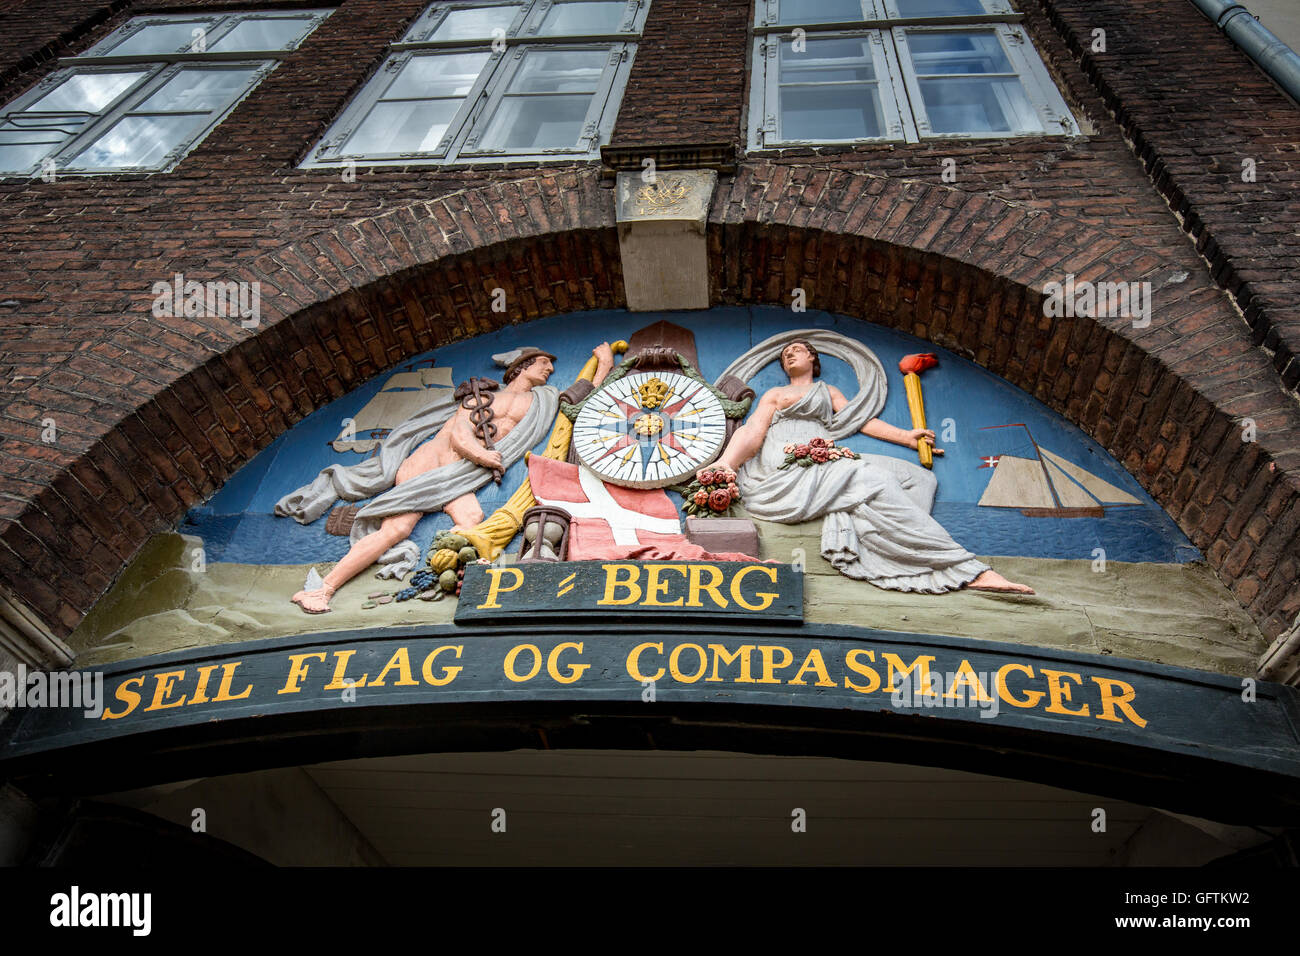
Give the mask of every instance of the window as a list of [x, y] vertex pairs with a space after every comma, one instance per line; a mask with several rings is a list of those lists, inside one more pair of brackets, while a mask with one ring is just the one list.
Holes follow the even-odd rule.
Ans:
[[276, 65], [285, 52], [293, 50], [331, 11], [305, 10], [230, 14], [149, 16], [134, 18], [82, 56], [60, 60], [60, 69], [0, 111], [0, 175], [34, 175], [52, 169], [62, 174], [171, 170]]
[[427, 9], [393, 47], [379, 70], [347, 107], [302, 165], [320, 168], [352, 163], [383, 165], [597, 157], [600, 145], [609, 139], [649, 4], [640, 0], [527, 0], [523, 2], [437, 3]]
[[1075, 121], [1020, 25], [1022, 17], [1004, 0], [757, 0], [749, 146], [753, 149], [787, 145], [857, 143], [951, 137], [997, 137], [1074, 133]]

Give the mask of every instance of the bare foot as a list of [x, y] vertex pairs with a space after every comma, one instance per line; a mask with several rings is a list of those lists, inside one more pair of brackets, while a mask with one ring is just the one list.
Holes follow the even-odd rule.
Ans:
[[996, 572], [990, 569], [982, 573], [966, 585], [968, 588], [982, 590], [1031, 594], [1035, 593], [1032, 588], [1022, 584], [1011, 582]]
[[299, 605], [304, 612], [311, 614], [325, 613], [330, 611], [329, 602], [335, 590], [327, 585], [319, 589], [311, 591], [300, 591], [291, 598], [292, 602]]

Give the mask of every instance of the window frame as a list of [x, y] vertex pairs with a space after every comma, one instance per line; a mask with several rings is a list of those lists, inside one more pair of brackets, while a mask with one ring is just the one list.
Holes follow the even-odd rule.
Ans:
[[[31, 88], [0, 107], [0, 125], [27, 112], [28, 108], [73, 77], [108, 72], [139, 72], [143, 73], [69, 137], [51, 147], [25, 170], [0, 170], [0, 179], [32, 178], [42, 175], [46, 161], [53, 160], [56, 176], [90, 176], [170, 172], [208, 137], [253, 90], [334, 11], [330, 8], [210, 13], [151, 14], [134, 17], [79, 56], [59, 58], [56, 69]], [[251, 71], [240, 89], [221, 107], [209, 111], [208, 119], [169, 150], [156, 164], [72, 167], [68, 164], [184, 69], [221, 69], [242, 68]], [[292, 44], [278, 50], [207, 51], [208, 46], [218, 42], [244, 22], [259, 19], [303, 19], [308, 25]], [[212, 29], [204, 31], [204, 52], [193, 51], [193, 41], [174, 51], [116, 54], [110, 51], [149, 26], [180, 23], [212, 24]]]
[[[995, 139], [1079, 135], [1080, 126], [1023, 27], [1023, 14], [1012, 9], [1008, 0], [980, 0], [985, 13], [911, 18], [898, 13], [898, 0], [860, 0], [864, 14], [873, 13], [875, 17], [856, 21], [780, 23], [780, 0], [755, 0], [755, 17], [752, 27], [752, 60], [747, 145], [748, 152], [817, 146], [848, 146], [898, 142], [916, 143], [943, 140]], [[890, 111], [882, 95], [887, 85], [898, 109], [898, 123], [886, 123], [890, 135], [868, 138], [822, 139], [782, 139], [779, 94], [779, 46], [797, 30], [803, 30], [807, 39], [868, 35], [883, 48], [889, 75], [878, 78], [883, 110]], [[1019, 132], [933, 132], [907, 42], [908, 31], [957, 32], [991, 32], [997, 36], [1041, 128]]]
[[[610, 139], [650, 6], [650, 0], [624, 0], [625, 11], [617, 32], [543, 36], [539, 31], [550, 11], [565, 0], [481, 0], [469, 3], [440, 0], [425, 8], [399, 40], [389, 45], [385, 59], [308, 152], [299, 169], [336, 169], [350, 165], [373, 167], [429, 165], [441, 166], [598, 159], [600, 147]], [[607, 57], [586, 115], [579, 142], [571, 146], [534, 149], [488, 149], [477, 146], [505, 97], [508, 85], [531, 51], [588, 51], [600, 48]], [[454, 114], [443, 137], [433, 149], [417, 151], [342, 151], [398, 77], [412, 55], [480, 52], [490, 50], [490, 56]], [[519, 9], [503, 36], [441, 41], [430, 39], [455, 9], [518, 5]]]

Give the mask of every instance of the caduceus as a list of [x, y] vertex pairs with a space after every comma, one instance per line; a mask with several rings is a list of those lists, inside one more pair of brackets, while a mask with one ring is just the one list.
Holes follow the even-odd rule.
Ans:
[[[494, 450], [494, 439], [498, 430], [492, 420], [495, 414], [491, 406], [494, 398], [492, 393], [500, 387], [499, 383], [487, 378], [473, 377], [457, 387], [453, 395], [469, 413], [470, 420], [475, 432], [487, 450]], [[493, 469], [493, 478], [496, 484], [500, 485], [503, 475], [502, 469]]]

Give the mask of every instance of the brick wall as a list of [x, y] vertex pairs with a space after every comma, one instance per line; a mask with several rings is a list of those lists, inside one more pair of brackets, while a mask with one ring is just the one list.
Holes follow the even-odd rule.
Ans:
[[[1089, 134], [1084, 137], [787, 150], [744, 158], [750, 3], [654, 0], [612, 144], [734, 142], [742, 161], [735, 177], [724, 177], [710, 216], [710, 261], [715, 302], [788, 302], [790, 288], [805, 287], [811, 305], [887, 323], [966, 354], [1066, 414], [1122, 460], [1184, 528], [1268, 634], [1278, 634], [1299, 611], [1300, 433], [1290, 355], [1295, 239], [1277, 226], [1300, 219], [1283, 118], [1296, 112], [1186, 0], [1023, 0], [1027, 30]], [[71, 629], [149, 534], [168, 527], [292, 423], [407, 356], [495, 326], [563, 311], [624, 306], [610, 191], [595, 164], [358, 170], [355, 182], [295, 167], [427, 0], [348, 0], [171, 174], [0, 183], [0, 299], [18, 302], [0, 310], [0, 579], [62, 634]], [[52, 69], [51, 57], [83, 50], [132, 14], [122, 3], [29, 0], [0, 8], [0, 98], [10, 99]], [[1154, 282], [1156, 319], [1145, 331], [1107, 320], [1044, 318], [1041, 284], [1068, 271], [1082, 278]], [[179, 271], [191, 278], [261, 281], [263, 322], [255, 334], [221, 319], [152, 319], [150, 285]], [[1239, 188], [1239, 153], [1259, 156], [1254, 191]], [[1085, 54], [1094, 24], [1106, 28], [1109, 54]], [[505, 287], [511, 312], [491, 313], [488, 289]], [[1259, 441], [1243, 445], [1237, 418], [1253, 418]], [[940, 181], [943, 159], [956, 160], [957, 182]], [[58, 442], [41, 441], [43, 419], [56, 420]], [[185, 3], [134, 10], [230, 5]]]

